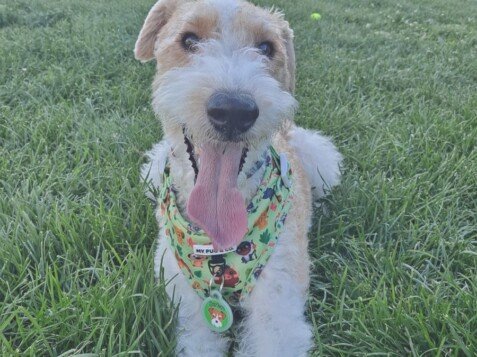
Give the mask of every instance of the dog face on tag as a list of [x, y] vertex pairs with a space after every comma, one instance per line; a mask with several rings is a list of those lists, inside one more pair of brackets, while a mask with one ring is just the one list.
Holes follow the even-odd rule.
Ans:
[[211, 317], [211, 322], [213, 326], [218, 327], [222, 327], [222, 321], [224, 320], [225, 316], [226, 315], [222, 312], [218, 310], [210, 307], [208, 311]]

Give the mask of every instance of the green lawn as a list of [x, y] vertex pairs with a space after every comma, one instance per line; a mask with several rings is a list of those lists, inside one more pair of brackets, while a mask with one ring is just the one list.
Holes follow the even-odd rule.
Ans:
[[[310, 238], [314, 267], [307, 314], [315, 327], [316, 355], [477, 356], [477, 2], [473, 0], [367, 0], [359, 1], [337, 0], [262, 0], [259, 4], [283, 7], [297, 37], [299, 124], [318, 129], [333, 137], [345, 157], [343, 184], [328, 199], [329, 217], [317, 212]], [[161, 129], [150, 107], [150, 87], [155, 65], [135, 62], [132, 51], [140, 26], [154, 0], [81, 0], [0, 0], [0, 354], [5, 356], [110, 355], [170, 355], [174, 345], [174, 309], [164, 296], [164, 283], [154, 284], [152, 254], [157, 229], [150, 202], [143, 195], [138, 173], [144, 151], [161, 138]], [[313, 22], [309, 15], [317, 10], [323, 18]]]

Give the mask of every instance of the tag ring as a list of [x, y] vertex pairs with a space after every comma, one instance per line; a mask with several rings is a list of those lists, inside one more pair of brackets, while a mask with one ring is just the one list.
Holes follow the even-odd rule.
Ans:
[[[212, 276], [209, 282], [209, 293], [210, 295], [211, 288], [215, 278], [216, 278], [216, 276]], [[220, 276], [221, 280], [221, 283], [219, 288], [219, 292], [221, 292], [223, 288], [224, 284], [224, 280], [225, 280], [223, 276]]]

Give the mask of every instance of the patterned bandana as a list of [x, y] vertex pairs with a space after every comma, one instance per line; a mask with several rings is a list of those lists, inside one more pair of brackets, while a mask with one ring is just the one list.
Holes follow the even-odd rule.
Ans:
[[[292, 191], [284, 184], [280, 170], [280, 158], [271, 146], [265, 159], [265, 171], [257, 192], [247, 207], [248, 217], [248, 230], [240, 244], [224, 252], [213, 252], [211, 239], [202, 230], [183, 218], [177, 206], [175, 192], [168, 166], [163, 172], [163, 183], [159, 196], [160, 210], [165, 233], [170, 245], [173, 250], [179, 266], [193, 288], [203, 299], [209, 296], [211, 284], [218, 288], [223, 285], [221, 293], [230, 305], [235, 305], [241, 301], [252, 291], [256, 281], [274, 250], [280, 233], [283, 228], [286, 217], [291, 205]], [[291, 170], [288, 170], [287, 177], [291, 178]]]

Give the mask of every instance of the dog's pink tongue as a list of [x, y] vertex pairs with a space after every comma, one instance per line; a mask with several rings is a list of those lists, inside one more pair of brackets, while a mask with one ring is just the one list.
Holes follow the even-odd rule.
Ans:
[[241, 241], [247, 230], [247, 214], [244, 200], [237, 187], [237, 180], [242, 152], [243, 148], [239, 144], [227, 143], [225, 147], [209, 144], [204, 145], [200, 154], [200, 165], [196, 183], [189, 198], [187, 205], [187, 212], [192, 221], [201, 227], [211, 239], [215, 249], [225, 249], [236, 245]]

